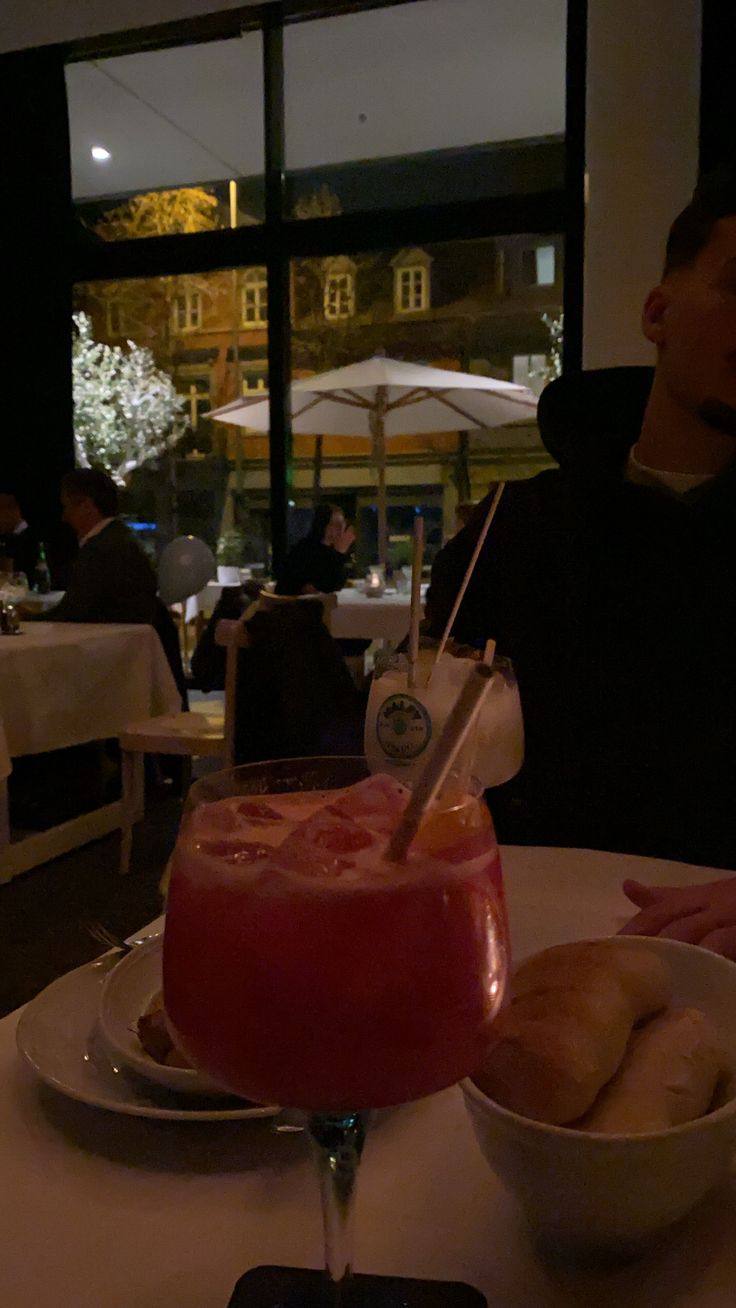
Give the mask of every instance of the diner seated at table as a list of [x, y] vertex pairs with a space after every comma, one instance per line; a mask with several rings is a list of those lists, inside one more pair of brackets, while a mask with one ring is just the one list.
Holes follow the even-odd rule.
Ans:
[[326, 503], [316, 506], [309, 532], [291, 548], [277, 579], [276, 594], [299, 595], [311, 593], [330, 593], [341, 590], [346, 581], [349, 567], [349, 552], [355, 540], [355, 532], [347, 523], [342, 509], [337, 505]]
[[[313, 593], [330, 593], [339, 591], [345, 586], [350, 566], [349, 554], [355, 541], [355, 531], [347, 522], [342, 509], [337, 504], [323, 503], [315, 508], [310, 531], [292, 547], [277, 580], [276, 593], [283, 595], [301, 595]], [[360, 659], [371, 642], [358, 639], [343, 639], [338, 642], [344, 657]]]
[[154, 571], [148, 559], [130, 531], [118, 517], [118, 490], [112, 479], [102, 470], [83, 468], [68, 472], [62, 480], [61, 493], [64, 520], [75, 532], [79, 546], [79, 552], [71, 570], [65, 595], [57, 605], [43, 614], [43, 621], [81, 622], [154, 623], [156, 615], [157, 583]]
[[76, 533], [79, 549], [70, 570], [66, 592], [58, 604], [32, 617], [47, 622], [112, 623], [146, 623], [156, 629], [182, 698], [182, 705], [186, 708], [186, 688], [177, 630], [168, 610], [158, 597], [156, 575], [149, 560], [129, 529], [118, 517], [118, 491], [113, 479], [100, 469], [82, 468], [68, 472], [61, 481], [61, 498], [64, 522]]
[[33, 585], [35, 569], [38, 561], [39, 542], [35, 533], [26, 521], [17, 495], [13, 489], [2, 487], [0, 491], [0, 565], [4, 560], [6, 568], [10, 564], [10, 570], [25, 574], [29, 584]]
[[[736, 590], [733, 583], [736, 513], [736, 166], [702, 178], [691, 201], [670, 229], [661, 281], [647, 295], [642, 314], [643, 334], [656, 348], [656, 368], [617, 368], [562, 376], [543, 391], [537, 413], [542, 440], [560, 467], [506, 487], [454, 626], [455, 637], [481, 647], [489, 637], [515, 664], [524, 712], [527, 756], [519, 777], [488, 795], [501, 840], [517, 843], [600, 848], [736, 869], [736, 827], [732, 814], [736, 779]], [[490, 503], [484, 500], [470, 525], [449, 542], [435, 560], [427, 603], [427, 627], [435, 637], [443, 630]]]

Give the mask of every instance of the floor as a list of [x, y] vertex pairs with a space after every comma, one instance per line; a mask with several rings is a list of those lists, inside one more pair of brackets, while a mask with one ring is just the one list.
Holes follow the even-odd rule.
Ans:
[[89, 934], [90, 924], [101, 924], [118, 936], [127, 936], [162, 911], [158, 884], [175, 839], [181, 808], [178, 798], [167, 787], [147, 796], [146, 817], [136, 830], [131, 874], [123, 878], [118, 874], [119, 838], [118, 832], [25, 874], [0, 887], [0, 1017], [26, 1002], [56, 977], [105, 951]]

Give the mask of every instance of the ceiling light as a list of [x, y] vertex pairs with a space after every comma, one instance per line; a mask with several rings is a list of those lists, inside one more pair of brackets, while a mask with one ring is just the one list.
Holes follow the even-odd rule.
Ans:
[[107, 162], [111, 157], [111, 152], [104, 147], [99, 145], [96, 145], [91, 148], [91, 155], [94, 160], [98, 162]]

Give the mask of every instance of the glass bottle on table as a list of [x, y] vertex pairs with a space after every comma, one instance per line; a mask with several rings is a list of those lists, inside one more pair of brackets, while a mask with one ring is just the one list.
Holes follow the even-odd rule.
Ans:
[[45, 547], [43, 542], [39, 542], [39, 550], [38, 561], [35, 568], [33, 589], [37, 594], [44, 595], [49, 593], [51, 589], [51, 583], [50, 572], [46, 557]]

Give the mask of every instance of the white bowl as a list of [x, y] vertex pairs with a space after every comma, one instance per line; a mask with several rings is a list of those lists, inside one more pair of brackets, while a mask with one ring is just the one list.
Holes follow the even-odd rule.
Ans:
[[230, 1094], [204, 1074], [193, 1069], [172, 1067], [159, 1063], [143, 1050], [135, 1028], [138, 1019], [162, 988], [162, 936], [156, 936], [132, 949], [109, 973], [102, 987], [98, 1019], [98, 1032], [107, 1054], [114, 1062], [148, 1080], [181, 1094], [206, 1095], [225, 1095]]
[[[568, 1257], [628, 1256], [636, 1253], [664, 1230], [683, 1217], [724, 1177], [736, 1145], [736, 1081], [733, 1077], [723, 1096], [723, 1105], [698, 1120], [663, 1131], [640, 1136], [600, 1135], [538, 1123], [505, 1109], [484, 1095], [469, 1079], [461, 1085], [479, 1147], [501, 1181], [520, 1203], [534, 1236], [546, 1250]], [[713, 1020], [719, 1030], [730, 1068], [736, 1070], [736, 964], [699, 947], [661, 938], [615, 937], [623, 945], [657, 952], [670, 966], [674, 980], [674, 1003], [699, 1008]]]

